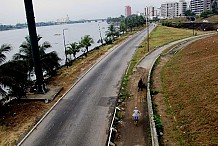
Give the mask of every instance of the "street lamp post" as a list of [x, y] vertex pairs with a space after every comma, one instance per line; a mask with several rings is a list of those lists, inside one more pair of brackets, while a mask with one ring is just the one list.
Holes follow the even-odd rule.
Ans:
[[146, 20], [147, 24], [146, 22], [147, 28], [147, 41], [148, 53], [149, 51], [149, 46], [150, 48], [149, 43], [149, 27], [148, 18], [148, 14], [147, 17], [147, 22]]
[[194, 32], [195, 23], [194, 25], [195, 17], [191, 17], [191, 21], [193, 25], [192, 28], [193, 26], [193, 37], [195, 35]]
[[194, 21], [192, 21], [193, 25], [193, 37], [194, 35]]
[[99, 31], [100, 35], [100, 41], [103, 46], [103, 40], [101, 34], [100, 26], [98, 22]]
[[64, 48], [65, 52], [64, 50], [65, 54], [65, 64], [68, 68], [67, 55], [66, 49], [65, 36], [64, 31], [69, 29], [66, 28], [64, 29], [63, 30], [63, 38], [64, 44]]

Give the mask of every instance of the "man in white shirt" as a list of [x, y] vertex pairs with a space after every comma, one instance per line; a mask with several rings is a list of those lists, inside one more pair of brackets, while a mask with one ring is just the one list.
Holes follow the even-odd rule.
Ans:
[[137, 108], [136, 106], [135, 109], [133, 111], [133, 115], [132, 115], [134, 118], [134, 122], [136, 126], [138, 125], [139, 115], [140, 117], [140, 112]]

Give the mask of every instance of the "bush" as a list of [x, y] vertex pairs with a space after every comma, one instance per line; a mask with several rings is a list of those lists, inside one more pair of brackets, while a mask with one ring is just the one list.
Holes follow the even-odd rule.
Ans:
[[157, 135], [162, 135], [159, 133], [163, 133], [163, 126], [159, 115], [155, 114], [154, 117], [155, 124], [157, 133], [159, 134]]

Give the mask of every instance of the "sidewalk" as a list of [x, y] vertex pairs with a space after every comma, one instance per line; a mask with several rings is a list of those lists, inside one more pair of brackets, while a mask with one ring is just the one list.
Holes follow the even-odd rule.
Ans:
[[63, 88], [63, 87], [58, 86], [48, 85], [47, 88], [49, 89], [48, 92], [47, 92], [44, 94], [28, 93], [27, 93], [26, 97], [20, 99], [25, 100], [45, 100], [45, 102], [52, 101], [56, 96]]

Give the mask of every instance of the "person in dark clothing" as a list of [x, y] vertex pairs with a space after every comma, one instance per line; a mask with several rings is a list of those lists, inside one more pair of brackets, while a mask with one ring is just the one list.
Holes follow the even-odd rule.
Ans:
[[138, 83], [138, 93], [140, 89], [142, 91], [143, 90], [143, 86], [145, 86], [142, 80], [141, 78]]

